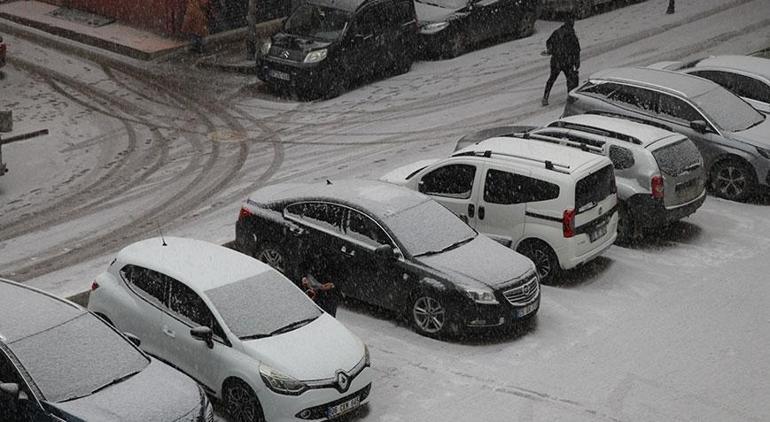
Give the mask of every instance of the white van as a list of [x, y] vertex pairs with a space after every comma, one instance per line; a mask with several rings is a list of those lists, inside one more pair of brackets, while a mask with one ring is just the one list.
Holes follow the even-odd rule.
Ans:
[[506, 137], [488, 139], [457, 151], [446, 159], [423, 161], [397, 169], [383, 176], [382, 180], [408, 187], [430, 196], [464, 219], [473, 228], [527, 256], [535, 263], [542, 282], [551, 282], [562, 269], [567, 270], [587, 262], [602, 253], [615, 242], [618, 219], [616, 186], [612, 162], [606, 157], [563, 146], [531, 140]]

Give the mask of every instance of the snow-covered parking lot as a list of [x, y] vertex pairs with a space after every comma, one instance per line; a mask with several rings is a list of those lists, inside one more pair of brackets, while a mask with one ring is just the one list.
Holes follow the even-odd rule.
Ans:
[[[418, 160], [448, 155], [461, 135], [480, 128], [510, 123], [542, 125], [560, 116], [565, 98], [564, 79], [556, 81], [549, 108], [539, 106], [549, 62], [539, 55], [557, 22], [538, 21], [534, 36], [476, 50], [452, 60], [417, 62], [408, 74], [373, 82], [327, 101], [299, 102], [266, 94], [254, 78], [199, 70], [174, 60], [147, 65], [106, 55], [84, 56], [77, 45], [44, 42], [8, 23], [0, 26], [9, 48], [9, 61], [0, 84], [0, 108], [14, 108], [17, 132], [48, 127], [53, 135], [2, 147], [10, 172], [0, 178], [0, 274], [67, 297], [85, 290], [118, 249], [136, 240], [156, 235], [158, 225], [168, 234], [224, 243], [232, 240], [241, 199], [265, 183], [350, 178], [377, 178], [392, 169]], [[543, 287], [541, 309], [532, 328], [500, 337], [487, 336], [441, 341], [420, 336], [389, 314], [355, 304], [342, 306], [337, 318], [370, 346], [375, 377], [371, 406], [359, 416], [366, 421], [770, 421], [770, 260], [770, 200], [765, 196], [749, 204], [710, 198], [693, 216], [631, 247], [612, 246], [600, 259], [569, 273], [559, 285]], [[583, 47], [582, 79], [603, 68], [692, 58], [721, 53], [745, 54], [770, 47], [770, 0], [678, 0], [676, 15], [664, 14], [668, 0], [649, 0], [580, 21], [575, 26]]]

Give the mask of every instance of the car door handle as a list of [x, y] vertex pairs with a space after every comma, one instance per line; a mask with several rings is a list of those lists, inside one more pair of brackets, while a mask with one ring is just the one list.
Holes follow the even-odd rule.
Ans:
[[469, 218], [473, 218], [475, 214], [475, 207], [473, 204], [469, 204], [468, 207], [468, 216]]
[[483, 220], [485, 216], [485, 208], [482, 206], [480, 206], [478, 210], [478, 218], [481, 220]]
[[167, 327], [165, 325], [162, 329], [163, 333], [167, 336], [173, 338], [175, 338], [175, 332]]
[[354, 257], [355, 255], [355, 250], [351, 249], [349, 249], [345, 246], [342, 246], [340, 250], [340, 252], [350, 257]]

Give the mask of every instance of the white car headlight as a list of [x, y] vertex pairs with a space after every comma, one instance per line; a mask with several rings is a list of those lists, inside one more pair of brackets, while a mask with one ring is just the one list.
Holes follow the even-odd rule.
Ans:
[[499, 303], [495, 297], [493, 292], [489, 290], [478, 289], [470, 288], [466, 288], [465, 291], [466, 295], [477, 303], [482, 304], [489, 304], [494, 305]]
[[319, 62], [323, 60], [327, 57], [327, 49], [319, 49], [321, 50], [316, 50], [309, 52], [306, 56], [304, 60], [304, 63], [315, 63]]
[[434, 34], [439, 32], [443, 30], [449, 26], [449, 22], [436, 22], [434, 23], [429, 23], [424, 25], [420, 28], [420, 32], [424, 34]]
[[260, 364], [259, 370], [261, 377], [265, 383], [270, 389], [279, 394], [298, 395], [307, 390], [308, 386], [304, 383], [289, 376], [285, 375], [270, 367], [264, 364]]
[[266, 40], [268, 41], [263, 42], [260, 47], [260, 52], [262, 56], [267, 56], [269, 53], [272, 44], [270, 40]]

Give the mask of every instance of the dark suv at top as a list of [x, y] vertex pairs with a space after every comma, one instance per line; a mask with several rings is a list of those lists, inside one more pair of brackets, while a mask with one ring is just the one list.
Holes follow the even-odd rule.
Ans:
[[437, 335], [469, 328], [494, 327], [532, 318], [538, 310], [540, 301], [539, 280], [533, 263], [527, 258], [475, 231], [446, 208], [423, 194], [382, 182], [356, 180], [321, 184], [278, 184], [258, 190], [244, 202], [236, 227], [236, 246], [281, 271], [296, 282], [308, 268], [326, 265], [336, 287], [343, 295], [404, 314], [418, 332], [427, 335]]
[[417, 34], [417, 21], [412, 0], [309, 0], [294, 10], [284, 23], [282, 30], [261, 46], [257, 59], [257, 76], [268, 85], [274, 88], [287, 88], [304, 97], [327, 97], [339, 94], [350, 81], [370, 76], [382, 70], [395, 74], [406, 73], [411, 68]]

